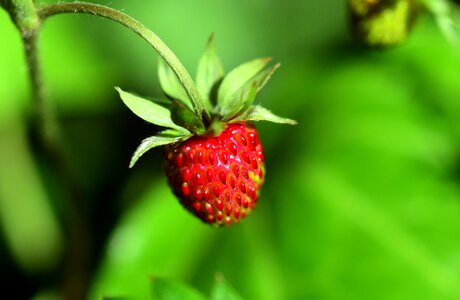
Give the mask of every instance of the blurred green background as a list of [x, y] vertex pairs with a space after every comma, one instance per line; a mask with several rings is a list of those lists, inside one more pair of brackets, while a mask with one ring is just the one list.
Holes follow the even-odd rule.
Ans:
[[[80, 192], [79, 205], [85, 217], [71, 222], [74, 213], [66, 198], [66, 192], [37, 140], [31, 119], [30, 89], [20, 36], [5, 12], [0, 9], [0, 277], [3, 294], [19, 299], [61, 299], [73, 276], [88, 293], [87, 298], [97, 299], [103, 296], [128, 296], [139, 299], [149, 298], [151, 277], [166, 277], [184, 282], [208, 295], [217, 272], [223, 274], [244, 299], [460, 299], [460, 46], [449, 44], [429, 16], [420, 17], [407, 43], [387, 50], [368, 50], [354, 45], [348, 35], [345, 1], [336, 0], [229, 0], [123, 1], [99, 2], [124, 11], [154, 30], [178, 56], [193, 75], [210, 32], [216, 32], [218, 50], [227, 70], [252, 58], [270, 55], [283, 65], [257, 99], [278, 114], [299, 120], [295, 127], [263, 123], [258, 125], [265, 148], [267, 176], [258, 207], [242, 224], [217, 230], [201, 223], [181, 207], [168, 188], [163, 170], [161, 149], [150, 151], [134, 169], [128, 169], [128, 162], [139, 141], [159, 130], [132, 115], [115, 93], [114, 86], [146, 96], [161, 95], [156, 74], [158, 56], [144, 41], [116, 23], [84, 15], [55, 16], [45, 23], [40, 46], [47, 89], [57, 113]], [[79, 224], [84, 242], [68, 241], [75, 224]], [[83, 260], [70, 265], [75, 252]]]

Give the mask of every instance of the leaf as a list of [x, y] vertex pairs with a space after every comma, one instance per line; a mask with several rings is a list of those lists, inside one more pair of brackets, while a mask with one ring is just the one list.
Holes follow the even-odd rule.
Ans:
[[209, 111], [212, 110], [211, 91], [214, 86], [218, 82], [223, 78], [224, 74], [224, 69], [221, 61], [216, 51], [215, 42], [215, 36], [216, 35], [212, 34], [208, 42], [206, 49], [201, 58], [199, 63], [197, 72], [196, 81], [197, 87], [206, 106]]
[[267, 121], [276, 123], [285, 124], [296, 125], [297, 123], [296, 121], [291, 119], [280, 117], [275, 115], [270, 111], [269, 110], [257, 105], [258, 106], [252, 106], [247, 112], [231, 121], [232, 122], [243, 121]]
[[455, 8], [452, 4], [445, 0], [422, 0], [422, 2], [426, 7], [434, 16], [437, 24], [440, 29], [445, 37], [450, 43], [454, 44], [458, 44], [459, 40], [459, 25], [454, 16], [455, 12]]
[[165, 94], [171, 98], [179, 100], [185, 104], [192, 109], [192, 104], [183, 87], [170, 67], [166, 63], [163, 59], [160, 59], [158, 65], [158, 75], [161, 87]]
[[169, 98], [165, 97], [147, 97], [144, 99], [149, 100], [166, 108], [171, 104], [171, 100]]
[[240, 96], [241, 88], [252, 78], [258, 73], [271, 61], [270, 57], [266, 58], [261, 58], [250, 61], [243, 64], [237, 67], [228, 73], [224, 78], [218, 92], [218, 109], [222, 116], [229, 117], [229, 114], [233, 109], [235, 105], [235, 101], [237, 101]]
[[203, 300], [205, 299], [204, 295], [203, 295], [193, 288], [183, 283], [173, 280], [161, 278], [153, 278], [152, 281], [152, 287], [153, 299], [158, 300]]
[[174, 136], [162, 135], [161, 133], [158, 135], [154, 136], [144, 139], [138, 147], [134, 153], [131, 159], [129, 166], [129, 168], [132, 168], [139, 158], [145, 153], [149, 150], [155, 147], [161, 146], [173, 143], [185, 138], [184, 136]]
[[[248, 89], [243, 92], [241, 98], [241, 102], [236, 106], [234, 107], [240, 112], [244, 114], [249, 108], [254, 101], [255, 98], [258, 90], [257, 85], [254, 81], [252, 83]], [[238, 116], [238, 112], [235, 111], [230, 113], [228, 118], [231, 119], [232, 118], [236, 116]]]
[[252, 104], [257, 94], [265, 85], [271, 77], [274, 72], [280, 67], [279, 62], [273, 66], [266, 69], [255, 76], [245, 85], [240, 89], [240, 97], [235, 101], [234, 101], [229, 113], [228, 119], [230, 119], [234, 116], [241, 112], [246, 111]]
[[216, 280], [213, 287], [212, 288], [211, 293], [210, 300], [241, 300], [243, 299], [235, 290], [223, 277], [220, 273], [216, 275]]
[[171, 106], [171, 115], [174, 122], [179, 125], [187, 129], [192, 132], [199, 134], [203, 134], [205, 132], [205, 128], [203, 122], [194, 113], [191, 109], [181, 102], [173, 99], [173, 102]]
[[187, 130], [179, 126], [174, 123], [171, 118], [170, 111], [162, 106], [153, 102], [132, 94], [124, 91], [118, 87], [114, 87], [119, 93], [121, 98], [127, 107], [135, 114], [139, 117], [148, 122], [156, 125], [171, 128], [185, 133]]
[[184, 135], [184, 133], [176, 130], [174, 129], [168, 129], [160, 132], [161, 136], [170, 137], [183, 137]]

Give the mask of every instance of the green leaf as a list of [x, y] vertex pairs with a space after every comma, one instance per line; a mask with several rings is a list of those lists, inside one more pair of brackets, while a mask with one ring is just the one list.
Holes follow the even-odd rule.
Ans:
[[223, 277], [220, 273], [216, 275], [216, 280], [211, 292], [210, 300], [241, 300], [243, 299], [235, 290]]
[[146, 121], [156, 125], [171, 128], [186, 133], [186, 129], [179, 126], [174, 123], [171, 118], [170, 111], [162, 106], [153, 102], [132, 94], [124, 91], [118, 87], [114, 87], [119, 93], [121, 98], [127, 107], [135, 114], [139, 117]]
[[170, 137], [183, 137], [184, 135], [184, 133], [176, 130], [174, 129], [168, 129], [160, 132], [161, 136]]
[[285, 124], [295, 125], [298, 123], [294, 120], [277, 116], [267, 109], [264, 108], [258, 105], [257, 106], [253, 106], [246, 112], [240, 116], [231, 121], [232, 124], [232, 122], [243, 121], [267, 121], [276, 123]]
[[253, 60], [245, 63], [237, 67], [228, 73], [224, 78], [218, 92], [218, 108], [221, 115], [225, 117], [231, 117], [229, 115], [232, 110], [234, 110], [235, 105], [235, 101], [237, 101], [241, 95], [241, 88], [245, 85], [271, 61], [271, 58], [262, 58]]
[[[240, 98], [241, 100], [237, 107], [236, 105], [234, 109], [239, 109], [239, 112], [243, 113], [247, 111], [250, 107], [254, 101], [255, 98], [257, 94], [258, 88], [256, 83], [252, 82], [250, 86], [242, 92], [242, 94]], [[233, 112], [229, 113], [230, 119], [233, 117], [238, 116], [238, 112]]]
[[169, 98], [165, 97], [145, 97], [146, 100], [149, 100], [166, 108], [171, 104], [171, 100]]
[[174, 122], [179, 125], [187, 129], [192, 132], [199, 134], [203, 134], [205, 132], [205, 128], [203, 122], [196, 115], [191, 109], [181, 102], [173, 99], [173, 102], [171, 108], [171, 115]]
[[228, 116], [227, 119], [229, 119], [241, 112], [245, 111], [252, 105], [257, 94], [265, 85], [271, 77], [274, 72], [280, 67], [279, 62], [273, 66], [266, 69], [255, 76], [245, 85], [240, 89], [240, 94], [239, 98], [234, 101]]
[[179, 100], [185, 104], [192, 109], [192, 104], [183, 87], [170, 67], [166, 63], [163, 59], [160, 59], [158, 65], [158, 75], [161, 87], [165, 94], [171, 98]]
[[158, 300], [203, 300], [205, 299], [204, 295], [203, 295], [193, 288], [183, 283], [173, 280], [161, 278], [153, 278], [152, 281], [152, 287], [153, 299]]
[[177, 142], [180, 140], [186, 138], [183, 136], [170, 136], [171, 131], [170, 133], [168, 130], [167, 134], [162, 135], [164, 134], [161, 133], [158, 135], [147, 138], [143, 140], [134, 153], [131, 159], [129, 166], [129, 168], [132, 168], [139, 158], [149, 150], [155, 147], [161, 146]]
[[211, 93], [213, 87], [223, 78], [224, 74], [224, 69], [221, 61], [216, 51], [215, 42], [215, 36], [213, 33], [209, 39], [206, 49], [200, 60], [197, 71], [196, 82], [198, 90], [199, 91], [207, 109], [210, 111], [212, 110]]

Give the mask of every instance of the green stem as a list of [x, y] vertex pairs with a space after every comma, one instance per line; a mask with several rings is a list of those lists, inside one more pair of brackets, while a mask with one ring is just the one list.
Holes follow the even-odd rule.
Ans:
[[27, 63], [34, 101], [34, 110], [42, 138], [45, 145], [53, 144], [56, 139], [57, 129], [52, 108], [46, 101], [46, 95], [44, 87], [42, 83], [42, 75], [37, 46], [41, 22], [34, 4], [32, 0], [3, 0], [0, 4], [7, 10], [16, 26], [19, 30], [24, 44]]
[[207, 120], [211, 119], [208, 112], [205, 109], [201, 98], [195, 84], [190, 75], [176, 56], [158, 36], [145, 26], [138, 21], [124, 13], [108, 7], [90, 3], [77, 2], [73, 3], [63, 3], [45, 6], [38, 11], [41, 21], [53, 15], [68, 13], [81, 13], [93, 15], [111, 20], [123, 25], [139, 35], [153, 47], [171, 68], [181, 83], [190, 99], [196, 113], [201, 119], [205, 118]]
[[29, 76], [31, 85], [34, 102], [34, 107], [33, 111], [35, 115], [35, 118], [38, 122], [39, 133], [40, 133], [42, 142], [47, 149], [53, 149], [58, 147], [60, 137], [59, 136], [59, 130], [55, 116], [55, 111], [47, 99], [45, 87], [43, 83], [41, 66], [39, 58], [38, 44], [39, 36], [39, 29], [38, 29], [27, 32], [23, 37], [23, 42], [24, 44]]
[[38, 15], [34, 4], [32, 0], [1, 0], [0, 4], [8, 11], [13, 21], [20, 30], [23, 36], [27, 35], [32, 32], [38, 29], [40, 25], [40, 20]]

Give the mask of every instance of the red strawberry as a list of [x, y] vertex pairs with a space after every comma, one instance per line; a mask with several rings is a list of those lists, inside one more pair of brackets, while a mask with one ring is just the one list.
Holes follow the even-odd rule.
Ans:
[[195, 136], [182, 143], [166, 147], [167, 165], [167, 175], [174, 192], [184, 206], [205, 222], [219, 224], [237, 222], [245, 217], [255, 207], [260, 188], [264, 180], [264, 163], [263, 150], [256, 131], [254, 127], [243, 123], [230, 124], [217, 137]]
[[203, 221], [217, 226], [239, 221], [254, 209], [264, 180], [264, 161], [263, 150], [256, 130], [251, 122], [264, 120], [279, 123], [296, 124], [292, 120], [276, 116], [260, 106], [252, 104], [257, 93], [265, 84], [280, 64], [264, 69], [271, 59], [267, 58], [257, 59], [241, 65], [225, 75], [220, 61], [215, 51], [212, 37], [199, 64], [196, 85], [182, 71], [177, 73], [178, 65], [174, 72], [160, 60], [159, 77], [162, 88], [169, 100], [169, 110], [159, 104], [128, 93], [117, 88], [124, 103], [137, 115], [147, 121], [157, 125], [170, 128], [144, 140], [133, 155], [130, 167], [148, 150], [157, 146], [164, 146], [167, 161], [166, 168], [167, 177], [173, 191], [184, 207], [197, 216]]

